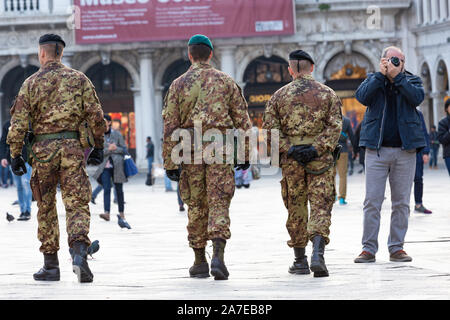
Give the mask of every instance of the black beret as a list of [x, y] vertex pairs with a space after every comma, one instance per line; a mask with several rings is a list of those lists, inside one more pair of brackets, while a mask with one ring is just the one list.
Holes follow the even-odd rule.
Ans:
[[106, 119], [106, 120], [111, 122], [112, 120], [111, 116], [107, 114], [104, 114], [104, 119]]
[[289, 54], [289, 60], [307, 60], [314, 64], [314, 62], [311, 56], [306, 52], [302, 50], [295, 50]]
[[39, 45], [46, 44], [54, 44], [58, 43], [63, 45], [64, 48], [66, 45], [66, 44], [60, 36], [55, 34], [46, 34], [42, 36], [41, 36], [39, 40]]

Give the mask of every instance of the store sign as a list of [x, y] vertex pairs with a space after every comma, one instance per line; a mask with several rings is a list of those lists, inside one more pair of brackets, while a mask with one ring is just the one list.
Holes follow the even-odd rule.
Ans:
[[201, 33], [213, 38], [287, 35], [295, 33], [294, 9], [293, 0], [150, 0], [75, 0], [75, 13], [79, 15], [79, 24], [75, 31], [77, 44], [129, 42], [169, 40], [184, 40], [195, 34]]
[[260, 94], [258, 95], [250, 95], [248, 101], [249, 99], [249, 103], [254, 104], [258, 104], [265, 103], [270, 100], [271, 96], [270, 94]]

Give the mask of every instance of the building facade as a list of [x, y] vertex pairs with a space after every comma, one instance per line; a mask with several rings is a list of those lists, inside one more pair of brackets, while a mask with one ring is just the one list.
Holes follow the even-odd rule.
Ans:
[[[405, 52], [407, 70], [420, 75], [424, 79], [426, 98], [421, 107], [428, 125], [436, 124], [444, 115], [444, 99], [449, 95], [448, 67], [450, 63], [450, 0], [393, 0], [387, 1], [295, 0], [296, 33], [292, 35], [280, 36], [212, 39], [215, 47], [212, 64], [232, 76], [242, 88], [249, 105], [249, 111], [255, 125], [260, 125], [265, 103], [274, 91], [290, 81], [287, 69], [287, 58], [290, 51], [301, 48], [311, 54], [315, 61], [314, 77], [335, 89], [343, 101], [344, 111], [352, 120], [353, 126], [362, 119], [364, 108], [354, 98], [354, 92], [368, 73], [378, 70], [379, 61], [383, 47], [394, 45], [401, 47]], [[145, 138], [150, 135], [155, 143], [155, 158], [161, 163], [162, 120], [161, 115], [165, 93], [173, 80], [188, 69], [190, 64], [187, 58], [186, 40], [82, 45], [76, 45], [73, 27], [72, 4], [71, 0], [0, 0], [0, 119], [2, 123], [9, 118], [9, 109], [24, 79], [38, 70], [37, 43], [40, 36], [45, 33], [56, 33], [61, 35], [67, 43], [62, 62], [87, 74], [95, 85], [105, 112], [111, 114], [117, 127], [125, 135], [128, 147], [140, 167], [145, 167]]]

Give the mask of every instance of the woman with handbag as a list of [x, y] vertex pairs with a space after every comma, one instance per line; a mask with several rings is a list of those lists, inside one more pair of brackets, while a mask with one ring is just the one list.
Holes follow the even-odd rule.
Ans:
[[118, 208], [119, 208], [118, 223], [121, 228], [130, 228], [129, 224], [125, 221], [124, 210], [124, 202], [123, 183], [128, 181], [124, 171], [124, 161], [127, 150], [122, 134], [118, 131], [111, 129], [111, 117], [108, 115], [104, 115], [107, 123], [107, 130], [105, 134], [104, 151], [104, 161], [102, 162], [93, 176], [103, 187], [104, 191], [104, 213], [99, 216], [106, 221], [110, 221], [111, 184], [111, 179], [113, 182], [117, 192]]

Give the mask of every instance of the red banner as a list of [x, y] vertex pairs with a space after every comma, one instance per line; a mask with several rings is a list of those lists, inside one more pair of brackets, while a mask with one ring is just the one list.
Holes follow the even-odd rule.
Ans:
[[192, 35], [200, 33], [212, 38], [268, 36], [293, 34], [295, 30], [294, 10], [293, 0], [75, 0], [78, 25], [76, 29], [76, 43], [81, 44], [149, 41], [189, 39]]

